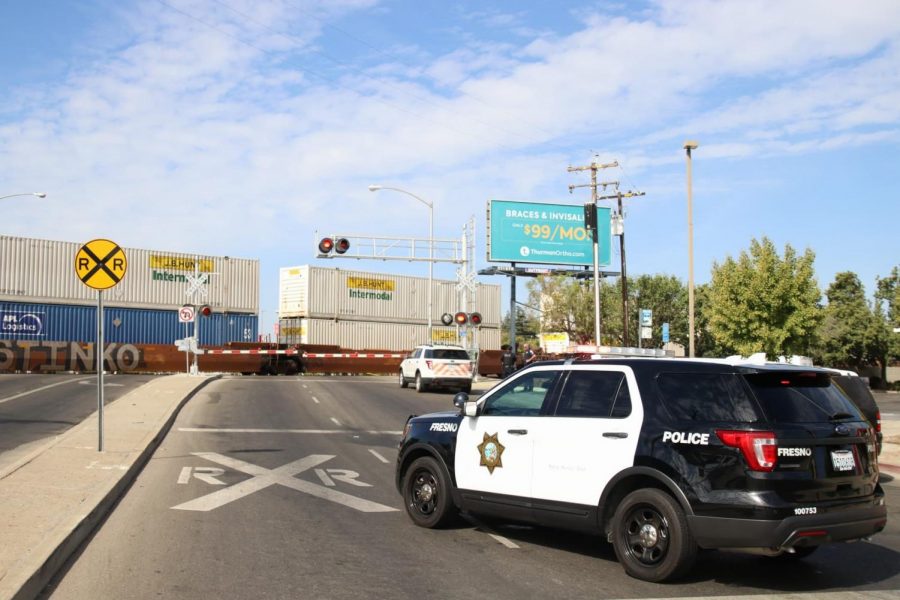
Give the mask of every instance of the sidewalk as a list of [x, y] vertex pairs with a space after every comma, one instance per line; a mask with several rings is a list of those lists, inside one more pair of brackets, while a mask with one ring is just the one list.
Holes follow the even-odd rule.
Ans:
[[882, 451], [879, 457], [879, 465], [882, 472], [892, 475], [894, 477], [900, 477], [900, 420], [886, 420], [882, 419], [883, 444]]
[[103, 519], [142, 469], [170, 428], [181, 406], [201, 388], [217, 377], [190, 377], [186, 375], [172, 375], [151, 381], [105, 407], [104, 412], [104, 452], [98, 452], [98, 424], [97, 413], [0, 472], [0, 521], [4, 529], [0, 543], [0, 600], [29, 600], [37, 596], [63, 564]]

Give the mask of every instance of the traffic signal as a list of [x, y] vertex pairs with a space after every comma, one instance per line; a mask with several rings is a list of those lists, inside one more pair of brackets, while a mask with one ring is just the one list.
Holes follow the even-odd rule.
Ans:
[[318, 250], [320, 255], [329, 255], [334, 248], [334, 240], [329, 237], [325, 237], [320, 240], [318, 246]]
[[445, 325], [449, 325], [453, 323], [460, 326], [467, 325], [478, 327], [482, 325], [482, 316], [479, 312], [468, 313], [461, 311], [451, 315], [448, 313], [443, 315], [441, 319]]
[[210, 317], [212, 313], [212, 308], [208, 305], [203, 305], [199, 307], [198, 308], [198, 313], [204, 317]]
[[318, 257], [323, 258], [330, 258], [332, 251], [341, 255], [347, 252], [350, 247], [350, 243], [348, 239], [344, 238], [339, 238], [325, 237], [320, 240], [318, 246]]

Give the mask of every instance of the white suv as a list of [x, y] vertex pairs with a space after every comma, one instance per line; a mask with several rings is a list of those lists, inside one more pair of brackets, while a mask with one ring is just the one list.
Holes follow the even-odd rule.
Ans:
[[465, 349], [459, 346], [422, 345], [415, 348], [402, 362], [399, 369], [399, 383], [402, 388], [406, 388], [410, 382], [414, 382], [416, 391], [422, 393], [432, 386], [453, 388], [470, 393], [473, 375], [473, 365], [468, 353]]

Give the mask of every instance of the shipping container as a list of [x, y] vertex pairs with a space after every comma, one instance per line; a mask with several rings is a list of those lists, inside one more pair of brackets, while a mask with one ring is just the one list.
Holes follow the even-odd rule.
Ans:
[[[423, 325], [428, 322], [427, 307], [428, 278], [385, 274], [305, 265], [281, 268], [279, 276], [279, 317], [284, 318], [304, 317], [308, 318]], [[451, 314], [464, 309], [455, 281], [434, 279], [432, 291], [432, 324], [440, 324], [440, 317], [447, 312]], [[481, 313], [484, 327], [500, 327], [500, 285], [478, 283], [473, 312]]]
[[[96, 342], [96, 306], [0, 302], [0, 340], [32, 340], [38, 342]], [[177, 310], [142, 309], [104, 306], [104, 341], [109, 343], [152, 344], [172, 344], [177, 340], [193, 334], [193, 324], [180, 324]], [[256, 315], [214, 312], [210, 317], [199, 317], [201, 346], [216, 346], [235, 341], [255, 341], [257, 337], [258, 320]]]
[[[279, 320], [279, 343], [290, 344], [337, 345], [344, 349], [363, 350], [383, 350], [398, 351], [409, 350], [419, 344], [428, 343], [427, 325], [389, 323], [366, 321], [295, 318]], [[500, 329], [482, 327], [477, 330], [471, 329], [469, 335], [475, 335], [479, 349], [484, 350], [500, 349]], [[456, 327], [434, 326], [432, 338], [435, 343], [450, 344], [458, 344], [469, 346], [464, 338], [459, 338]]]
[[[178, 308], [190, 300], [186, 293], [190, 283], [187, 278], [198, 271], [209, 275], [208, 297], [195, 299], [197, 303], [210, 304], [216, 311], [259, 314], [259, 260], [205, 256], [164, 251], [124, 248], [127, 261], [126, 274], [120, 283], [104, 292], [104, 303], [109, 306], [155, 309]], [[75, 256], [83, 244], [78, 243], [0, 236], [0, 301], [73, 305], [96, 305], [97, 292], [82, 283], [75, 273]]]

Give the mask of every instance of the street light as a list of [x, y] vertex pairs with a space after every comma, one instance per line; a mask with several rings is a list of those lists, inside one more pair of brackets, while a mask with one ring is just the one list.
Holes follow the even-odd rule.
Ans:
[[433, 217], [433, 203], [426, 200], [408, 191], [398, 188], [373, 184], [368, 186], [369, 192], [376, 192], [382, 190], [391, 190], [405, 194], [414, 198], [429, 208], [429, 272], [427, 296], [427, 327], [428, 343], [433, 342], [433, 334], [432, 315], [433, 311], [432, 300], [434, 252]]
[[41, 198], [45, 198], [48, 194], [41, 192], [31, 192], [29, 193], [22, 193], [12, 194], [0, 197], [0, 200], [13, 197], [20, 196], [27, 196], [32, 195]]
[[692, 209], [692, 150], [698, 149], [698, 142], [691, 140], [684, 142], [683, 147], [686, 151], [687, 173], [687, 198], [688, 220], [688, 243], [689, 265], [689, 280], [688, 284], [689, 302], [689, 357], [693, 358], [695, 355], [695, 332], [694, 309], [694, 287], [693, 258], [693, 232]]

